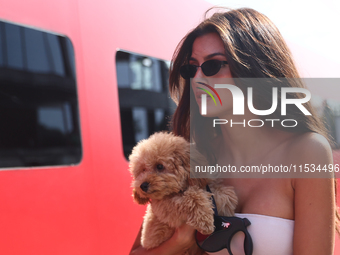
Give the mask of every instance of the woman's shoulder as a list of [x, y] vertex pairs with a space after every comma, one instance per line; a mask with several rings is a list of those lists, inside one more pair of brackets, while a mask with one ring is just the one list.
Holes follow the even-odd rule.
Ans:
[[309, 132], [297, 136], [292, 139], [289, 144], [287, 152], [287, 159], [295, 168], [297, 173], [296, 177], [303, 178], [328, 178], [333, 177], [333, 161], [332, 150], [330, 144], [326, 138], [320, 134]]
[[322, 135], [314, 132], [308, 132], [294, 136], [289, 143], [289, 154], [297, 156], [302, 159], [308, 158], [310, 160], [312, 156], [315, 159], [321, 159], [330, 158], [332, 155], [332, 150], [330, 144], [326, 138]]
[[329, 147], [330, 149], [330, 145], [326, 137], [318, 133], [312, 132], [307, 132], [305, 133], [299, 134], [296, 136], [294, 138], [292, 142], [293, 145], [311, 145], [316, 146], [319, 148], [323, 147], [325, 148]]

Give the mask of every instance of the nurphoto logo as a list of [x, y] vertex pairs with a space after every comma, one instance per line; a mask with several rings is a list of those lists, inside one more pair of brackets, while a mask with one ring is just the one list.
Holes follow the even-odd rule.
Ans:
[[[287, 105], [294, 105], [305, 115], [311, 115], [311, 113], [302, 105], [311, 99], [311, 95], [310, 91], [304, 88], [290, 87], [281, 87], [281, 116], [287, 116]], [[237, 86], [229, 84], [215, 84], [214, 87], [200, 82], [198, 83], [205, 86], [215, 93], [221, 105], [223, 104], [220, 97], [215, 89], [227, 89], [232, 93], [233, 107], [233, 115], [244, 115], [245, 111], [244, 107], [245, 105], [245, 97], [242, 90]], [[277, 87], [272, 87], [272, 104], [270, 108], [263, 110], [255, 109], [253, 102], [253, 87], [247, 87], [247, 105], [250, 112], [258, 116], [264, 116], [269, 115], [275, 112], [278, 106], [278, 99], [279, 95]], [[276, 121], [280, 121], [282, 126], [285, 127], [294, 127], [299, 123], [294, 119], [286, 119], [282, 120], [276, 119], [252, 119], [247, 121], [248, 127], [262, 127], [266, 121], [271, 123], [272, 128]], [[201, 115], [207, 115], [207, 98], [207, 94], [212, 98], [216, 107], [217, 104], [215, 99], [211, 92], [203, 88], [197, 87], [207, 93], [201, 95]], [[213, 126], [230, 123], [231, 127], [237, 125], [241, 125], [246, 126], [246, 120], [238, 122], [229, 121], [225, 119], [213, 119]], [[292, 93], [301, 93], [305, 94], [305, 98], [287, 98], [287, 95]], [[287, 124], [290, 122], [294, 123], [290, 125]]]

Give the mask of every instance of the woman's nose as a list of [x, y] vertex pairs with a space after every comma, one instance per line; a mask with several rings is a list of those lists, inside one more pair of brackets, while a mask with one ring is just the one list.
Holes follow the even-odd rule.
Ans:
[[194, 77], [192, 78], [201, 78], [206, 77], [202, 71], [202, 69], [199, 65], [199, 68], [198, 66]]

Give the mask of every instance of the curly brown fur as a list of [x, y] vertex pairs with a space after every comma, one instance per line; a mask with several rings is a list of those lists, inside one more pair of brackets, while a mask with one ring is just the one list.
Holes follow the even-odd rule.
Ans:
[[[206, 184], [211, 181], [207, 179], [190, 178], [190, 149], [193, 153], [194, 148], [190, 148], [190, 145], [184, 138], [176, 136], [170, 133], [157, 133], [140, 142], [135, 146], [129, 158], [130, 162], [130, 171], [134, 177], [132, 183], [134, 200], [140, 204], [145, 204], [149, 202], [144, 219], [141, 239], [141, 243], [147, 250], [158, 246], [172, 236], [176, 228], [185, 223], [192, 226], [203, 234], [211, 234], [214, 230], [214, 222], [212, 204], [210, 198], [212, 194], [205, 190]], [[216, 193], [215, 198], [218, 207], [224, 216], [228, 216], [232, 215], [237, 203], [236, 195], [231, 187], [222, 187], [219, 183], [212, 184], [212, 190]], [[206, 163], [204, 157], [195, 150], [193, 154], [196, 161], [202, 164]], [[200, 254], [199, 248], [196, 245], [190, 249], [190, 254]], [[189, 254], [189, 251], [184, 251], [183, 254]]]

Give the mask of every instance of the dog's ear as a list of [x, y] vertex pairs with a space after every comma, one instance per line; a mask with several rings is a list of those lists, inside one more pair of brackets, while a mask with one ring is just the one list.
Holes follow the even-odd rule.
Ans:
[[143, 205], [151, 201], [150, 200], [149, 198], [144, 198], [140, 197], [138, 193], [137, 193], [135, 189], [133, 189], [133, 197], [135, 201], [139, 204]]
[[201, 188], [205, 188], [208, 183], [208, 179], [204, 178], [188, 178], [188, 185], [191, 186], [199, 186]]

